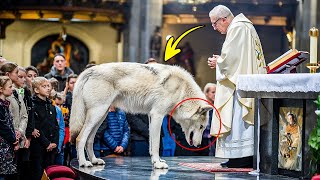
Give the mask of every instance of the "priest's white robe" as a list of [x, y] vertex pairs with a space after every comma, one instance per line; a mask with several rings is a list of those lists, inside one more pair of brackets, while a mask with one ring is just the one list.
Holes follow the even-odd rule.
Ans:
[[210, 134], [216, 136], [221, 132], [216, 144], [216, 157], [227, 158], [239, 158], [253, 155], [254, 149], [254, 130], [253, 126], [254, 120], [254, 98], [240, 98], [236, 91], [236, 87], [238, 75], [243, 74], [262, 74], [266, 73], [265, 65], [265, 61], [260, 40], [257, 33], [250, 20], [249, 20], [242, 14], [238, 14], [231, 22], [227, 30], [226, 38], [221, 51], [221, 54], [217, 61], [217, 67], [216, 71], [217, 75], [217, 82], [216, 95], [214, 104], [220, 114], [222, 125], [221, 129], [219, 131], [219, 126], [220, 122], [217, 114], [213, 115]]

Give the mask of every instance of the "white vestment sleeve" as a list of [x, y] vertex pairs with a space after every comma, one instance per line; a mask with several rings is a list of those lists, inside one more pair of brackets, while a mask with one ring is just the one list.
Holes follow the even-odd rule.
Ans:
[[216, 79], [217, 81], [221, 81], [227, 78], [226, 77], [224, 74], [221, 73], [218, 63], [216, 66]]

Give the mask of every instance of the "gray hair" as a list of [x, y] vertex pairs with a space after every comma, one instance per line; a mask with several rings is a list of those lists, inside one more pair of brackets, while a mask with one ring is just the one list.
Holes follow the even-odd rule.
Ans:
[[223, 5], [217, 5], [219, 6], [215, 6], [209, 13], [209, 17], [222, 18], [228, 17], [230, 16], [234, 17], [233, 13], [231, 12], [229, 8]]
[[56, 95], [55, 99], [56, 98], [57, 98], [61, 100], [63, 100], [64, 103], [66, 98], [63, 92], [57, 92]]
[[207, 83], [204, 88], [203, 92], [206, 93], [207, 93], [210, 87], [216, 87], [216, 84], [214, 83]]

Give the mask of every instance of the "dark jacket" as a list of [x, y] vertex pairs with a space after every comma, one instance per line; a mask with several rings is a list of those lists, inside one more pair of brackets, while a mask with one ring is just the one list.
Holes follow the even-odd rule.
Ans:
[[[117, 108], [116, 112], [109, 112], [106, 118], [104, 125], [106, 124], [106, 126], [102, 136], [101, 138], [101, 133], [102, 129], [101, 128], [99, 133], [98, 131], [98, 138], [100, 133], [101, 140], [100, 138], [100, 146], [99, 148], [99, 143], [95, 143], [94, 148], [96, 150], [104, 150], [111, 151], [113, 152], [117, 146], [122, 146], [125, 150], [127, 147], [129, 142], [130, 132], [126, 118], [126, 116], [124, 112], [118, 109]], [[97, 142], [97, 139], [94, 141]]]
[[136, 140], [145, 141], [149, 142], [149, 120], [148, 115], [140, 114], [127, 114], [127, 120], [130, 127], [131, 135], [130, 135], [131, 140]]
[[34, 129], [34, 110], [32, 100], [32, 95], [30, 90], [26, 87], [25, 89], [24, 87], [24, 102], [27, 110], [28, 116], [28, 122], [26, 130], [26, 137], [31, 137], [32, 135], [32, 133]]
[[66, 99], [64, 105], [65, 103], [65, 105], [69, 110], [69, 112], [71, 112], [72, 104], [72, 99], [73, 101], [72, 96], [72, 94], [69, 90], [66, 95]]
[[16, 141], [16, 137], [14, 129], [12, 122], [13, 121], [12, 118], [11, 114], [9, 110], [9, 106], [10, 102], [8, 101], [4, 101], [0, 99], [0, 136], [9, 144], [13, 147], [13, 143]]
[[50, 69], [52, 70], [44, 76], [45, 78], [49, 79], [53, 77], [58, 80], [59, 84], [58, 85], [58, 90], [59, 92], [64, 90], [66, 83], [66, 81], [69, 75], [74, 73], [70, 68], [66, 67], [65, 70], [65, 74], [61, 76], [58, 72], [54, 66]]
[[34, 119], [35, 129], [39, 130], [40, 134], [40, 137], [36, 138], [32, 137], [31, 145], [36, 144], [42, 146], [42, 148], [47, 148], [50, 143], [55, 143], [57, 146], [59, 142], [59, 128], [58, 123], [56, 119], [56, 110], [54, 106], [52, 104], [51, 100], [48, 99], [45, 101], [36, 96], [33, 96], [32, 100], [34, 107]]

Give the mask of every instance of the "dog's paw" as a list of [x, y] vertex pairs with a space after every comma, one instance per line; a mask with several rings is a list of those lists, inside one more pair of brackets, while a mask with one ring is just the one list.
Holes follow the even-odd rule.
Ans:
[[153, 166], [155, 169], [168, 169], [168, 165], [164, 162], [163, 162], [158, 161], [154, 163]]
[[81, 163], [79, 163], [79, 166], [84, 167], [93, 167], [93, 164], [89, 161], [85, 161]]
[[153, 169], [151, 175], [151, 176], [156, 177], [160, 177], [158, 176], [163, 175], [167, 174], [168, 170], [169, 169]]
[[93, 163], [91, 164], [98, 165], [104, 165], [105, 164], [104, 160], [103, 160], [99, 158], [96, 158], [91, 161]]
[[165, 162], [163, 163], [167, 162], [165, 160], [160, 158], [160, 160], [159, 158], [160, 162]]

